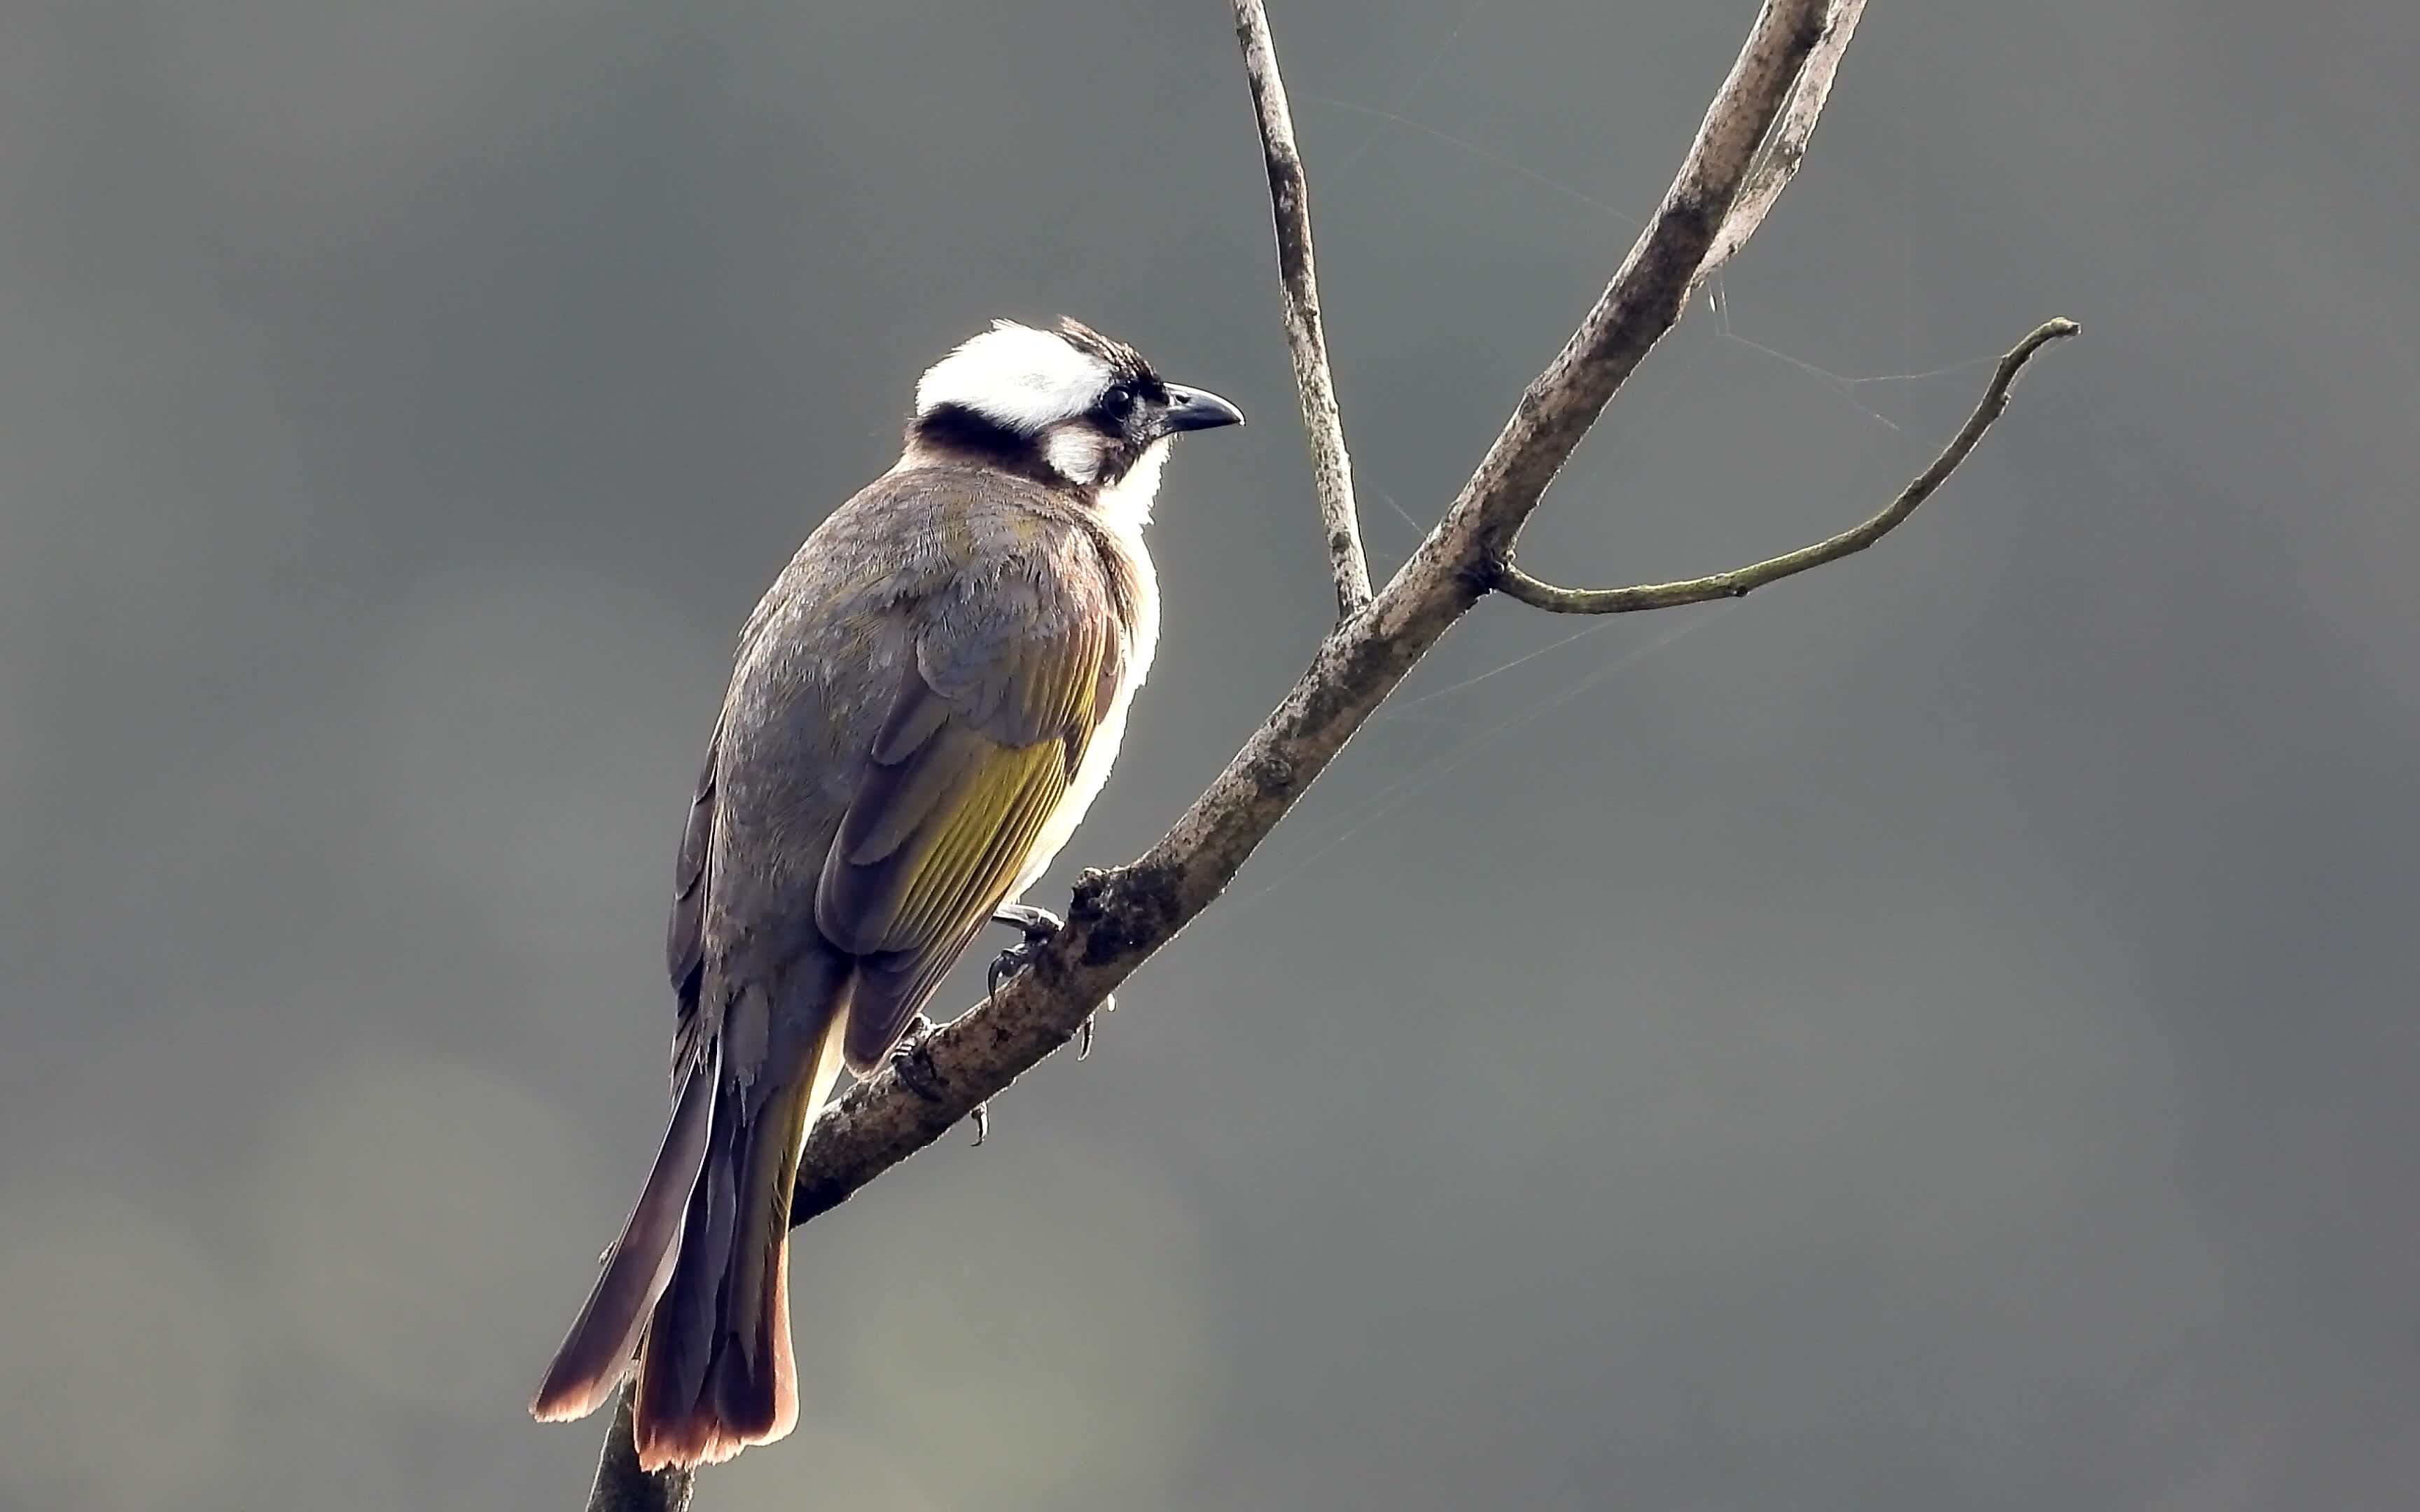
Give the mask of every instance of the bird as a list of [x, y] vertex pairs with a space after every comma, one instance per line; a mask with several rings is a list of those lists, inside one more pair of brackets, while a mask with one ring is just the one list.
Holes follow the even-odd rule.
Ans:
[[1133, 347], [1067, 318], [1045, 327], [996, 320], [922, 373], [898, 461], [816, 525], [746, 622], [678, 850], [666, 958], [676, 1004], [671, 1118], [644, 1188], [530, 1408], [540, 1421], [575, 1420], [607, 1401], [636, 1362], [632, 1434], [646, 1471], [719, 1462], [794, 1428], [799, 1398], [787, 1296], [789, 1207], [805, 1136], [844, 1068], [862, 1077], [880, 1066], [995, 912], [1032, 918], [1014, 902], [1049, 866], [1104, 786], [1157, 643], [1161, 608], [1143, 532], [1173, 436], [1241, 423], [1241, 410], [1215, 393], [1165, 380]]

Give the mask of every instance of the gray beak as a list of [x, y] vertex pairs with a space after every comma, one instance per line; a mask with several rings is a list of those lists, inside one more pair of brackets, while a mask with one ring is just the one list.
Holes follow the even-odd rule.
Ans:
[[1160, 417], [1159, 428], [1163, 435], [1242, 424], [1244, 417], [1240, 409], [1224, 398], [1205, 391], [1171, 383], [1165, 385], [1171, 402]]

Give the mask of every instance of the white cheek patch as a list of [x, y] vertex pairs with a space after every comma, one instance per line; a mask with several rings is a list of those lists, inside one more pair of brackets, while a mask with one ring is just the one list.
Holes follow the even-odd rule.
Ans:
[[1090, 485], [1098, 477], [1107, 444], [1105, 439], [1085, 425], [1070, 424], [1052, 430], [1045, 442], [1044, 456], [1053, 471], [1074, 483]]
[[991, 330], [969, 339], [925, 373], [917, 387], [916, 403], [919, 415], [949, 404], [960, 405], [1005, 426], [1030, 434], [1086, 412], [1114, 378], [1106, 363], [1071, 346], [1058, 334], [1000, 320]]

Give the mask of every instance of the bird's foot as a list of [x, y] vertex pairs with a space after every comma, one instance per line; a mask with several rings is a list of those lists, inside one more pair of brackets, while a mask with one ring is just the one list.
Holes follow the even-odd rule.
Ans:
[[1002, 903], [992, 914], [992, 921], [1019, 930], [1024, 937], [1020, 942], [1002, 949], [990, 964], [986, 975], [987, 997], [996, 997], [1001, 984], [1031, 965], [1039, 953], [1064, 927], [1063, 919], [1046, 909], [1024, 903]]
[[901, 1082], [919, 1096], [929, 1102], [943, 1101], [939, 1073], [930, 1055], [929, 1041], [937, 1026], [931, 1021], [919, 1012], [912, 1017], [889, 1056], [892, 1067]]
[[[898, 1079], [918, 1096], [931, 1103], [945, 1099], [938, 1070], [931, 1058], [929, 1044], [938, 1026], [919, 1012], [911, 1020], [889, 1057]], [[974, 1147], [984, 1145], [987, 1133], [987, 1103], [977, 1104], [969, 1114], [975, 1130]]]
[[[1023, 903], [1004, 903], [995, 910], [992, 920], [1022, 931], [1023, 940], [1001, 951], [991, 963], [986, 975], [987, 995], [995, 998], [1001, 984], [1027, 967], [1064, 926], [1063, 919], [1044, 908]], [[1098, 1013], [1115, 1010], [1114, 995], [1105, 997], [1098, 1011], [1085, 1021], [1079, 1032], [1078, 1061], [1088, 1058], [1093, 1047]]]

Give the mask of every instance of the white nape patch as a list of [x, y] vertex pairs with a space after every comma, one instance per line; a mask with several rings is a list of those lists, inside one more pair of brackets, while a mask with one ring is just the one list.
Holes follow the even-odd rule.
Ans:
[[1156, 489], [1170, 449], [1169, 438], [1162, 437], [1148, 445], [1126, 472], [1115, 482], [1099, 489], [1094, 507], [1111, 526], [1137, 532], [1150, 518]]
[[1054, 472], [1073, 483], [1088, 486], [1097, 479], [1107, 444], [1106, 439], [1086, 424], [1070, 423], [1050, 430], [1044, 444], [1044, 458]]
[[1114, 377], [1106, 363], [1074, 347], [1055, 333], [1000, 319], [991, 329], [966, 341], [922, 376], [915, 397], [920, 416], [948, 403], [962, 406], [1005, 426], [1030, 434], [1088, 411]]

